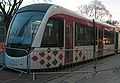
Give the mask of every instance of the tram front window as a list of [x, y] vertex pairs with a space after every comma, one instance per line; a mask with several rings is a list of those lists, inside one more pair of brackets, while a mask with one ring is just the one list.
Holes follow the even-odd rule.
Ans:
[[31, 46], [33, 39], [36, 34], [42, 19], [43, 19], [44, 13], [42, 12], [36, 11], [38, 12], [34, 11], [36, 12], [31, 11], [33, 12], [23, 12], [16, 14], [16, 15], [11, 25], [9, 35], [7, 41], [7, 46], [12, 48], [27, 49]]

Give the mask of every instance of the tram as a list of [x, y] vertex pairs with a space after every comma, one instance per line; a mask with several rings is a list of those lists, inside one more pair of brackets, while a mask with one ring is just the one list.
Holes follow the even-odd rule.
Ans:
[[[19, 9], [13, 18], [8, 31], [6, 42], [6, 47], [7, 45], [5, 56], [5, 62], [8, 67], [10, 67], [22, 69], [27, 69], [29, 65], [30, 70], [31, 69], [43, 69], [54, 68], [71, 64], [78, 63], [89, 60], [93, 59], [94, 48], [93, 48], [95, 44], [96, 52], [96, 58], [110, 55], [115, 53], [114, 49], [115, 50], [117, 48], [116, 43], [118, 40], [115, 35], [116, 35], [115, 27], [107, 24], [105, 24], [98, 22], [93, 22], [93, 20], [88, 19], [77, 14], [71, 11], [59, 6], [51, 4], [32, 4]], [[97, 35], [96, 37], [94, 36], [95, 30]], [[117, 39], [116, 41], [114, 40]], [[108, 49], [110, 50], [105, 50]], [[94, 41], [95, 38], [95, 42]]]

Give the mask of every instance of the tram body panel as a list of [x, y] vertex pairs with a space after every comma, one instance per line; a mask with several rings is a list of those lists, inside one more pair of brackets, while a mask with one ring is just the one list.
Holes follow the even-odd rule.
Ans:
[[116, 44], [115, 39], [115, 33], [114, 28], [112, 29], [113, 28], [107, 29], [105, 27], [104, 31], [103, 42], [104, 45], [103, 46], [104, 51], [103, 49], [103, 53], [104, 57], [106, 55], [114, 54], [115, 52], [115, 42]]
[[[26, 64], [26, 63], [20, 66], [20, 64], [24, 63], [23, 62], [22, 60], [23, 58], [24, 61], [25, 62], [29, 61], [27, 59], [29, 55], [29, 54], [22, 55], [24, 54], [24, 53], [20, 55], [21, 54], [17, 53], [15, 54], [19, 54], [19, 57], [14, 54], [10, 53], [9, 51], [12, 49], [13, 49], [11, 52], [15, 52], [18, 49], [25, 49], [26, 52], [27, 50], [27, 49], [31, 47], [32, 41], [33, 40], [35, 40], [33, 39], [32, 38], [34, 37], [38, 31], [36, 30], [39, 28], [42, 21], [42, 19], [44, 16], [41, 11], [33, 11], [35, 12], [31, 11], [23, 12], [20, 11], [20, 13], [16, 14], [14, 19], [13, 20], [12, 24], [11, 22], [11, 27], [13, 27], [13, 31], [10, 27], [9, 30], [10, 30], [8, 34], [9, 34], [7, 38], [7, 42], [6, 40], [7, 45], [10, 49], [7, 48], [6, 50], [7, 54], [9, 55], [5, 55], [6, 57], [6, 65], [9, 66], [17, 68], [17, 67], [19, 68], [23, 66], [23, 68], [28, 66], [28, 64]], [[21, 25], [20, 23], [18, 29], [15, 29], [17, 25], [15, 25], [19, 23], [16, 23], [20, 21], [21, 23]], [[15, 66], [13, 66], [12, 64], [8, 64], [12, 62], [13, 62]], [[32, 39], [32, 40], [28, 40], [28, 38], [31, 38]], [[30, 64], [31, 63], [31, 59], [28, 63]], [[34, 24], [33, 26], [35, 27], [32, 27], [32, 22]], [[24, 30], [25, 31], [22, 31], [22, 26]], [[40, 39], [42, 35], [39, 35]], [[30, 33], [29, 35], [29, 32], [32, 32], [32, 34]], [[23, 21], [23, 25], [22, 22], [22, 20]], [[26, 32], [25, 33], [25, 34], [22, 33]], [[21, 31], [23, 32], [19, 32], [20, 31]], [[25, 25], [24, 23], [25, 21]], [[41, 31], [40, 33], [42, 33]], [[24, 57], [22, 58], [20, 57]], [[22, 18], [19, 18], [20, 17]], [[40, 24], [37, 24], [38, 23]], [[42, 29], [41, 30], [42, 32]], [[14, 35], [15, 34], [17, 35]], [[15, 36], [17, 37], [14, 37]], [[14, 49], [13, 48], [16, 48]], [[17, 63], [14, 63], [15, 62]], [[8, 53], [9, 52], [9, 54]]]
[[103, 56], [108, 55], [114, 54], [115, 52], [115, 48], [114, 50], [115, 45], [113, 44], [109, 45], [104, 45]]
[[15, 58], [17, 57], [11, 57], [6, 54], [5, 55], [5, 63], [8, 68], [10, 67], [11, 68], [15, 68], [24, 69], [28, 69], [29, 66], [27, 61], [28, 57], [27, 56], [21, 57]]
[[[23, 8], [24, 11], [21, 11], [17, 13], [15, 18], [12, 21], [11, 26], [9, 29], [9, 31], [6, 43], [9, 48], [7, 48], [6, 55], [5, 54], [6, 59], [5, 61], [7, 66], [15, 68], [26, 69], [28, 68], [33, 69], [40, 69], [55, 68], [60, 66], [64, 66], [70, 64], [86, 61], [92, 59], [93, 59], [93, 34], [94, 30], [92, 21], [82, 17], [68, 10], [58, 6], [52, 5], [54, 6], [49, 6], [45, 13], [42, 12], [38, 9], [27, 11]], [[108, 54], [114, 53], [114, 51], [104, 51], [103, 52], [103, 48], [112, 50], [114, 48], [114, 44], [110, 45], [104, 45], [104, 48], [103, 46], [103, 31], [102, 33], [98, 33], [98, 38], [102, 41], [96, 45], [96, 57], [106, 56]], [[84, 36], [78, 38], [78, 44], [76, 44], [76, 26], [77, 22], [80, 23], [80, 30], [82, 25], [86, 26], [81, 29], [85, 29], [84, 31], [89, 31], [90, 34], [86, 34], [86, 37], [83, 33], [82, 35]], [[21, 24], [21, 25], [16, 22], [18, 22], [24, 20], [19, 17], [24, 17], [28, 12], [27, 20]], [[81, 41], [82, 37], [87, 39], [83, 41]], [[17, 25], [18, 24], [19, 25], [18, 29], [16, 29]], [[97, 23], [97, 25], [101, 25], [103, 24]], [[103, 26], [101, 30], [105, 29], [104, 28]], [[98, 27], [101, 28], [101, 26]], [[21, 30], [25, 29], [24, 30], [24, 31]], [[102, 51], [98, 51], [101, 50], [102, 50]]]
[[64, 64], [64, 49], [56, 48], [49, 48], [51, 49], [47, 48], [39, 48], [41, 49], [37, 48], [35, 49], [34, 50], [30, 55], [31, 61], [31, 69], [40, 69], [55, 68], [61, 66], [65, 65]]
[[74, 63], [79, 62], [83, 62], [84, 61], [93, 59], [93, 46], [76, 46], [74, 49], [73, 57], [73, 61]]

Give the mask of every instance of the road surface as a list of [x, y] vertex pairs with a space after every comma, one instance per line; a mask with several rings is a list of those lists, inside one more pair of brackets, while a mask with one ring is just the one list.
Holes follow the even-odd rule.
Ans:
[[[20, 73], [9, 70], [4, 70], [0, 71], [0, 83], [120, 83], [120, 56], [118, 55], [114, 56], [111, 56], [104, 59], [102, 59], [96, 62], [92, 62], [80, 65], [81, 66], [76, 66], [73, 68], [66, 69], [61, 72], [56, 72], [58, 73], [51, 72], [47, 73], [45, 72], [41, 72], [41, 73], [36, 75], [36, 73], [34, 74], [29, 75], [25, 74], [23, 74], [21, 75]], [[96, 66], [96, 70], [95, 68]]]

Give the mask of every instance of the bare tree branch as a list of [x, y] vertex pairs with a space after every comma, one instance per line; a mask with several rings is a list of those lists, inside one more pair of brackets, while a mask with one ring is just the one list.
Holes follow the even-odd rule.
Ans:
[[11, 6], [12, 6], [11, 0], [8, 0], [8, 5]]
[[13, 6], [12, 7], [8, 15], [11, 15], [14, 10], [14, 9], [16, 5], [17, 0], [14, 0]]
[[5, 8], [2, 6], [2, 3], [0, 3], [0, 8], [2, 11], [5, 16], [6, 14]]
[[13, 4], [9, 1], [11, 0], [8, 0], [8, 6], [7, 15], [9, 13], [12, 5]]
[[7, 31], [12, 17], [19, 8], [21, 4], [23, 1], [24, 0], [1, 0], [0, 5], [0, 9], [4, 16], [5, 32], [6, 31]]
[[14, 15], [15, 13], [19, 8], [23, 1], [24, 0], [19, 0], [19, 1], [16, 6], [13, 13]]
[[91, 2], [89, 5], [84, 5], [80, 7], [82, 8], [79, 8], [80, 12], [82, 15], [86, 15], [93, 18], [100, 20], [104, 19], [108, 17], [110, 16], [108, 15], [112, 15], [110, 13], [106, 8], [101, 2], [102, 1], [94, 0], [92, 1]]

